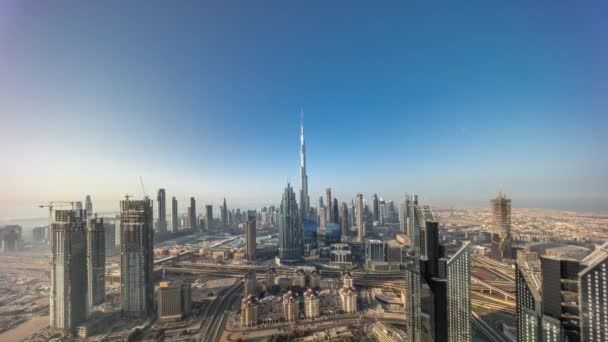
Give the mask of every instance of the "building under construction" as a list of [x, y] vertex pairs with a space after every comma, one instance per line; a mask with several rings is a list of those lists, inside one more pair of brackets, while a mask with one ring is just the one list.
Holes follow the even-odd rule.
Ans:
[[127, 199], [120, 202], [121, 217], [121, 311], [125, 316], [134, 317], [148, 317], [153, 313], [154, 305], [153, 262], [153, 212], [152, 201], [147, 197], [143, 200], [131, 200]]
[[491, 200], [492, 212], [492, 223], [491, 256], [497, 260], [501, 260], [505, 258], [510, 259], [513, 257], [512, 252], [511, 221], [511, 199], [506, 198], [508, 197], [500, 191], [495, 198]]

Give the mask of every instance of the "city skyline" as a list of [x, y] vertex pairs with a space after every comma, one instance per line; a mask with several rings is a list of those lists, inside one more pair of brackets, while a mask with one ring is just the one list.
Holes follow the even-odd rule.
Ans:
[[[608, 52], [602, 39], [608, 31], [598, 8], [562, 5], [539, 9], [511, 3], [502, 8], [478, 6], [451, 8], [433, 9], [417, 4], [381, 7], [275, 4], [265, 9], [219, 5], [174, 8], [166, 13], [156, 6], [98, 7], [93, 4], [76, 4], [66, 13], [79, 20], [64, 21], [64, 9], [50, 8], [33, 12], [30, 3], [7, 1], [0, 4], [0, 44], [5, 52], [0, 68], [0, 84], [7, 84], [0, 93], [0, 150], [8, 167], [0, 169], [0, 219], [40, 217], [35, 206], [50, 199], [80, 199], [91, 193], [98, 211], [114, 211], [126, 192], [140, 195], [139, 176], [143, 177], [149, 195], [163, 187], [180, 202], [193, 195], [202, 203], [218, 203], [226, 196], [237, 207], [252, 208], [279, 202], [278, 191], [288, 179], [298, 184], [298, 134], [301, 109], [305, 118], [309, 198], [317, 198], [329, 186], [340, 199], [376, 193], [396, 201], [406, 193], [424, 193], [430, 205], [485, 205], [488, 196], [502, 188], [514, 198], [518, 206], [594, 211], [607, 211], [608, 187], [603, 178], [608, 162], [602, 148], [607, 142], [606, 92], [608, 81], [603, 64]], [[42, 173], [40, 169], [60, 157], [64, 163]], [[403, 157], [412, 147], [420, 154], [414, 161]], [[143, 141], [140, 153], [131, 141]], [[131, 15], [141, 17], [136, 25], [128, 19]]]

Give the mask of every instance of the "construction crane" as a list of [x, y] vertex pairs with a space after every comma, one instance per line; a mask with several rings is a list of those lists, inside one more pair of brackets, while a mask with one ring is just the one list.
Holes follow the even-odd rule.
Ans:
[[44, 205], [40, 205], [37, 207], [42, 208], [48, 208], [49, 210], [49, 225], [52, 220], [52, 212], [54, 207], [60, 207], [71, 206], [72, 210], [73, 208], [74, 210], [75, 202], [71, 201], [50, 201], [52, 202], [48, 202], [48, 204]]

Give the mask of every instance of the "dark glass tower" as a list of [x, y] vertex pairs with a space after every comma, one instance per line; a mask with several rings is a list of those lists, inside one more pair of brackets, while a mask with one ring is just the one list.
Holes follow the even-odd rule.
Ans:
[[88, 221], [87, 232], [87, 251], [88, 301], [89, 308], [101, 304], [105, 299], [105, 235], [103, 218], [94, 217]]
[[302, 221], [299, 215], [299, 210], [293, 189], [289, 183], [284, 191], [281, 203], [279, 215], [279, 256], [282, 261], [296, 261], [302, 258], [303, 254], [303, 236]]
[[157, 194], [158, 210], [158, 233], [161, 235], [165, 235], [167, 232], [166, 208], [166, 200], [165, 189], [159, 189]]

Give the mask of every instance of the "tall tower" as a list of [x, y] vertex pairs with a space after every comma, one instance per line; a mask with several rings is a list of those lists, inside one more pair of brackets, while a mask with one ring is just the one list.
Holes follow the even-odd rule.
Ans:
[[227, 226], [229, 223], [228, 215], [228, 211], [225, 197], [223, 200], [223, 204], [221, 208], [221, 222], [222, 226]]
[[90, 195], [86, 195], [85, 201], [85, 205], [86, 215], [87, 219], [92, 217], [93, 210], [92, 205], [91, 197]]
[[372, 200], [372, 209], [373, 221], [379, 221], [380, 217], [379, 206], [379, 199], [377, 195], [378, 194], [374, 194]]
[[281, 260], [291, 261], [295, 261], [299, 259], [303, 256], [303, 234], [302, 221], [299, 215], [298, 205], [292, 188], [290, 184], [287, 184], [281, 202], [279, 224], [279, 256]]
[[50, 296], [49, 300], [50, 316], [50, 326], [61, 331], [68, 336], [74, 334], [75, 328], [87, 319], [87, 297], [86, 230], [83, 210], [79, 210], [56, 210], [54, 220], [50, 228]]
[[205, 216], [205, 225], [207, 226], [203, 227], [208, 231], [206, 232], [210, 233], [214, 232], [214, 228], [213, 213], [212, 205], [206, 205]]
[[125, 200], [120, 202], [121, 216], [121, 310], [126, 316], [137, 317], [147, 317], [152, 314], [154, 306], [153, 261], [153, 212], [152, 201], [147, 198], [143, 200]]
[[177, 200], [175, 196], [173, 196], [172, 199], [172, 225], [171, 229], [173, 233], [178, 231], [179, 224], [178, 211], [178, 204]]
[[366, 235], [364, 218], [363, 217], [363, 196], [360, 192], [356, 196], [356, 222], [358, 235], [357, 236], [357, 240], [362, 243]]
[[192, 230], [192, 232], [195, 232], [197, 227], [197, 223], [196, 206], [196, 202], [194, 197], [190, 197], [189, 219], [190, 223], [190, 227]]
[[325, 214], [325, 219], [326, 223], [332, 223], [334, 222], [333, 213], [333, 207], [332, 209], [333, 204], [331, 194], [331, 188], [326, 188], [326, 202], [327, 204]]
[[341, 240], [345, 242], [348, 235], [349, 220], [348, 215], [348, 207], [346, 203], [342, 201], [341, 210], [342, 217], [341, 220]]
[[105, 239], [103, 218], [94, 217], [88, 221], [87, 230], [87, 273], [88, 277], [87, 281], [88, 287], [88, 305], [89, 309], [102, 303], [105, 299]]
[[157, 194], [158, 210], [158, 232], [161, 236], [162, 235], [166, 234], [167, 230], [166, 211], [166, 206], [165, 189], [160, 188], [162, 189], [159, 189]]
[[247, 259], [250, 261], [254, 261], [256, 252], [256, 215], [255, 211], [248, 211], [248, 216], [246, 226], [246, 243]]
[[300, 218], [303, 220], [308, 218], [310, 205], [310, 200], [308, 192], [308, 180], [306, 170], [306, 163], [305, 142], [304, 133], [303, 114], [302, 112], [301, 127], [301, 137], [300, 160]]
[[493, 222], [491, 253], [494, 258], [500, 260], [504, 258], [512, 258], [511, 216], [511, 199], [508, 199], [505, 194], [499, 192], [496, 198], [491, 200]]

